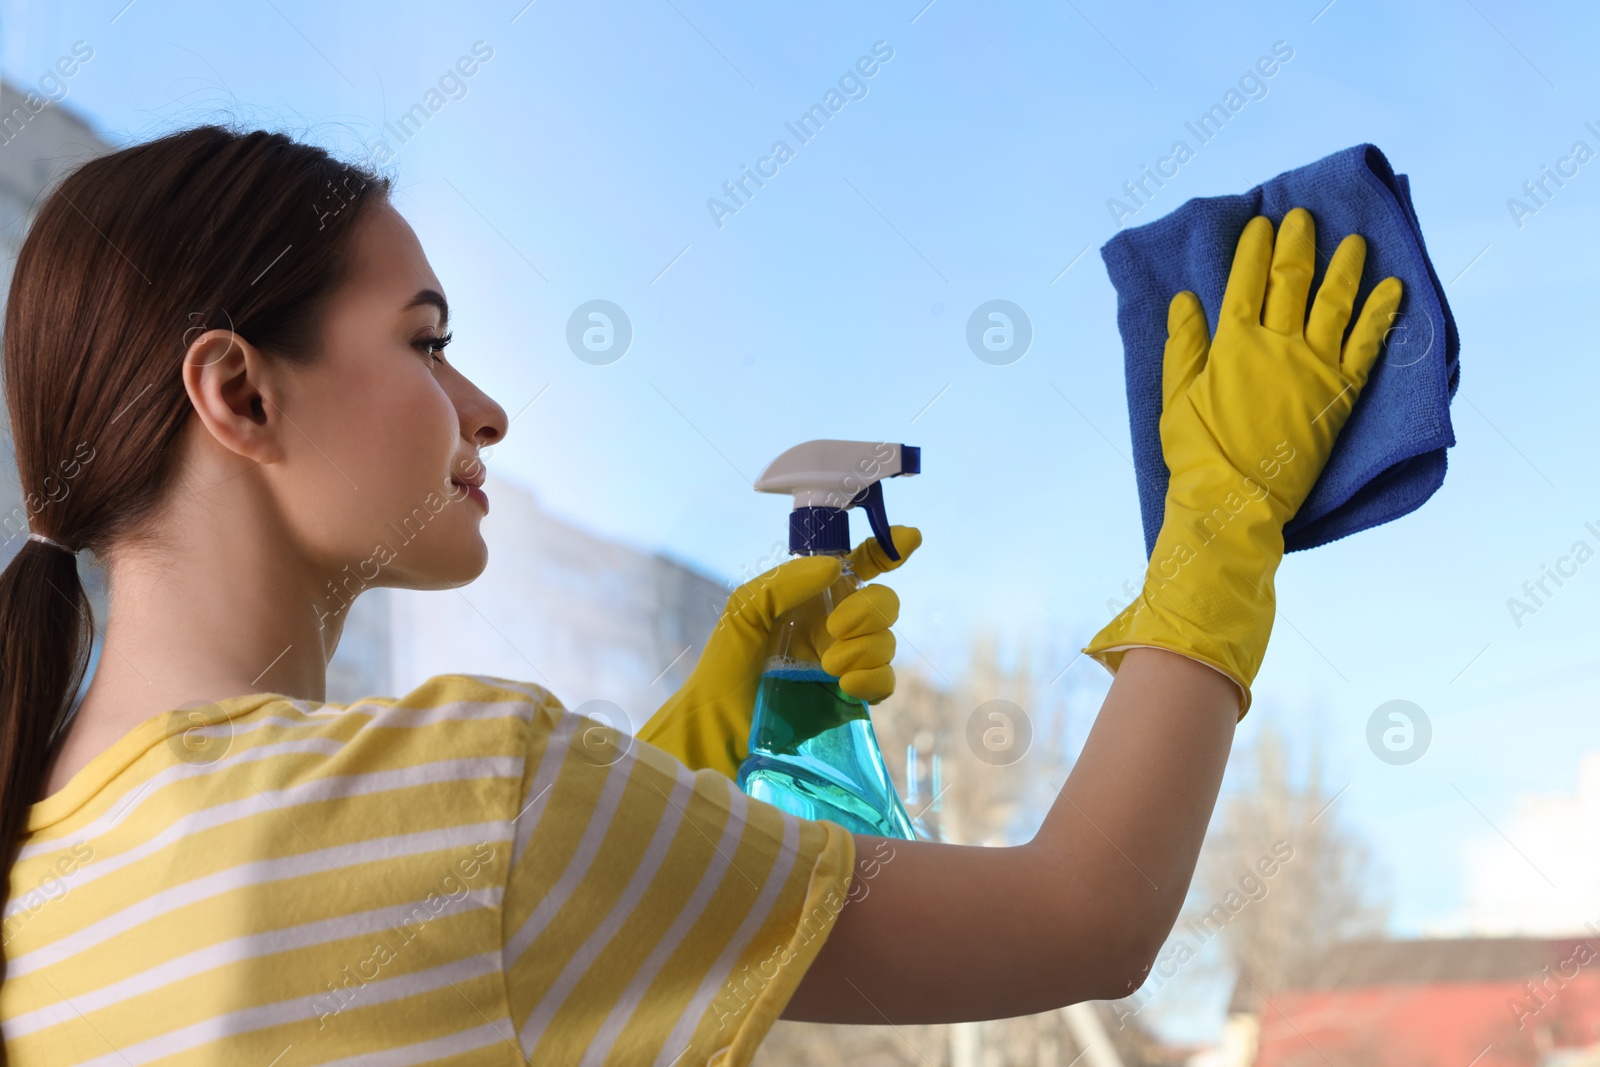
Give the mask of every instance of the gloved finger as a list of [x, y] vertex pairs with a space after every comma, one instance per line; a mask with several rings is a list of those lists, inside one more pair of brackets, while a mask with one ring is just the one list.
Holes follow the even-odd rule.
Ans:
[[1163, 411], [1170, 411], [1204, 367], [1210, 342], [1208, 326], [1199, 298], [1193, 292], [1183, 291], [1175, 295], [1169, 305], [1168, 334], [1163, 357]]
[[1263, 312], [1263, 326], [1275, 332], [1290, 336], [1300, 336], [1305, 326], [1307, 302], [1315, 264], [1315, 227], [1311, 214], [1303, 208], [1294, 208], [1284, 217], [1275, 241]]
[[891, 588], [881, 585], [863, 586], [842, 600], [828, 616], [825, 623], [828, 631], [836, 640], [845, 640], [878, 631], [885, 631], [897, 621], [900, 604], [897, 594]]
[[1383, 341], [1395, 318], [1403, 292], [1403, 285], [1399, 278], [1391, 276], [1378, 284], [1368, 296], [1344, 349], [1341, 365], [1341, 369], [1357, 395], [1365, 384], [1382, 348]]
[[901, 558], [897, 560], [890, 560], [876, 537], [869, 538], [851, 552], [847, 557], [854, 573], [864, 582], [869, 581], [885, 571], [892, 570], [901, 565], [922, 542], [920, 530], [915, 527], [892, 525], [890, 531], [894, 546]]
[[1222, 303], [1222, 316], [1240, 319], [1252, 325], [1259, 324], [1272, 253], [1273, 229], [1271, 221], [1264, 216], [1256, 216], [1247, 223], [1238, 241]]
[[815, 555], [792, 559], [735, 588], [717, 625], [736, 625], [755, 631], [768, 631], [777, 616], [819, 594], [838, 580], [841, 570], [839, 559], [833, 556]]
[[889, 664], [893, 659], [896, 648], [896, 639], [890, 630], [882, 630], [863, 636], [836, 642], [823, 653], [821, 663], [824, 670], [838, 678], [855, 671], [866, 671]]
[[1331, 365], [1338, 365], [1346, 328], [1349, 322], [1364, 266], [1365, 241], [1359, 234], [1351, 234], [1344, 238], [1332, 257], [1314, 302], [1305, 335], [1309, 346], [1318, 356]]
[[895, 685], [893, 670], [890, 666], [885, 665], [870, 669], [850, 672], [840, 677], [840, 687], [846, 694], [865, 701], [870, 704], [881, 702], [893, 693]]

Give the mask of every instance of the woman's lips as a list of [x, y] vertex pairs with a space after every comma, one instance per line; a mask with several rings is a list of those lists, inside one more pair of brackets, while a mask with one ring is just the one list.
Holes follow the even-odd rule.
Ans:
[[481, 488], [458, 480], [452, 479], [453, 484], [466, 490], [466, 496], [476, 502], [487, 514], [489, 510], [488, 498]]

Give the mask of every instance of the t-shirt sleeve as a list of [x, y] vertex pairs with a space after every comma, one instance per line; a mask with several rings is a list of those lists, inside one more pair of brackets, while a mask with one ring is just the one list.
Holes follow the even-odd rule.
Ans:
[[505, 886], [503, 959], [512, 1023], [522, 1050], [532, 1063], [744, 1067], [786, 1005], [844, 907], [854, 861], [854, 838], [837, 823], [801, 819], [747, 796], [728, 778], [712, 770], [692, 771], [666, 752], [546, 698], [527, 722], [526, 761]]

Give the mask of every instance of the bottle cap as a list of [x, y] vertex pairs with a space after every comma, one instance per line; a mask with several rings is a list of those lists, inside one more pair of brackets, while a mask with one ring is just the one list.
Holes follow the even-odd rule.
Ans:
[[901, 558], [890, 535], [881, 482], [883, 478], [920, 474], [920, 447], [891, 443], [822, 439], [795, 445], [773, 461], [754, 484], [757, 491], [793, 493], [794, 505], [790, 521], [790, 552], [797, 554], [849, 551], [848, 509], [859, 506], [866, 512], [872, 531], [887, 556], [894, 561]]

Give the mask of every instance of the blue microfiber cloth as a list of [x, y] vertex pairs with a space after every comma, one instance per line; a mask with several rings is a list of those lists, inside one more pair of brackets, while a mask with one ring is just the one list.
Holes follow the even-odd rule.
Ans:
[[1100, 249], [1118, 296], [1118, 325], [1123, 341], [1133, 449], [1147, 553], [1152, 552], [1162, 522], [1168, 475], [1159, 440], [1162, 364], [1169, 301], [1180, 290], [1194, 291], [1202, 303], [1213, 334], [1238, 238], [1251, 217], [1264, 213], [1277, 228], [1290, 208], [1305, 207], [1314, 219], [1318, 252], [1313, 299], [1334, 249], [1347, 234], [1360, 233], [1367, 242], [1366, 262], [1355, 306], [1357, 314], [1377, 281], [1394, 274], [1404, 283], [1402, 306], [1380, 357], [1311, 494], [1284, 530], [1285, 551], [1309, 549], [1403, 516], [1420, 506], [1443, 483], [1447, 448], [1455, 443], [1448, 407], [1459, 383], [1457, 327], [1425, 248], [1405, 174], [1396, 175], [1380, 149], [1364, 143], [1279, 175], [1241, 195], [1192, 199], [1160, 220], [1119, 233]]

